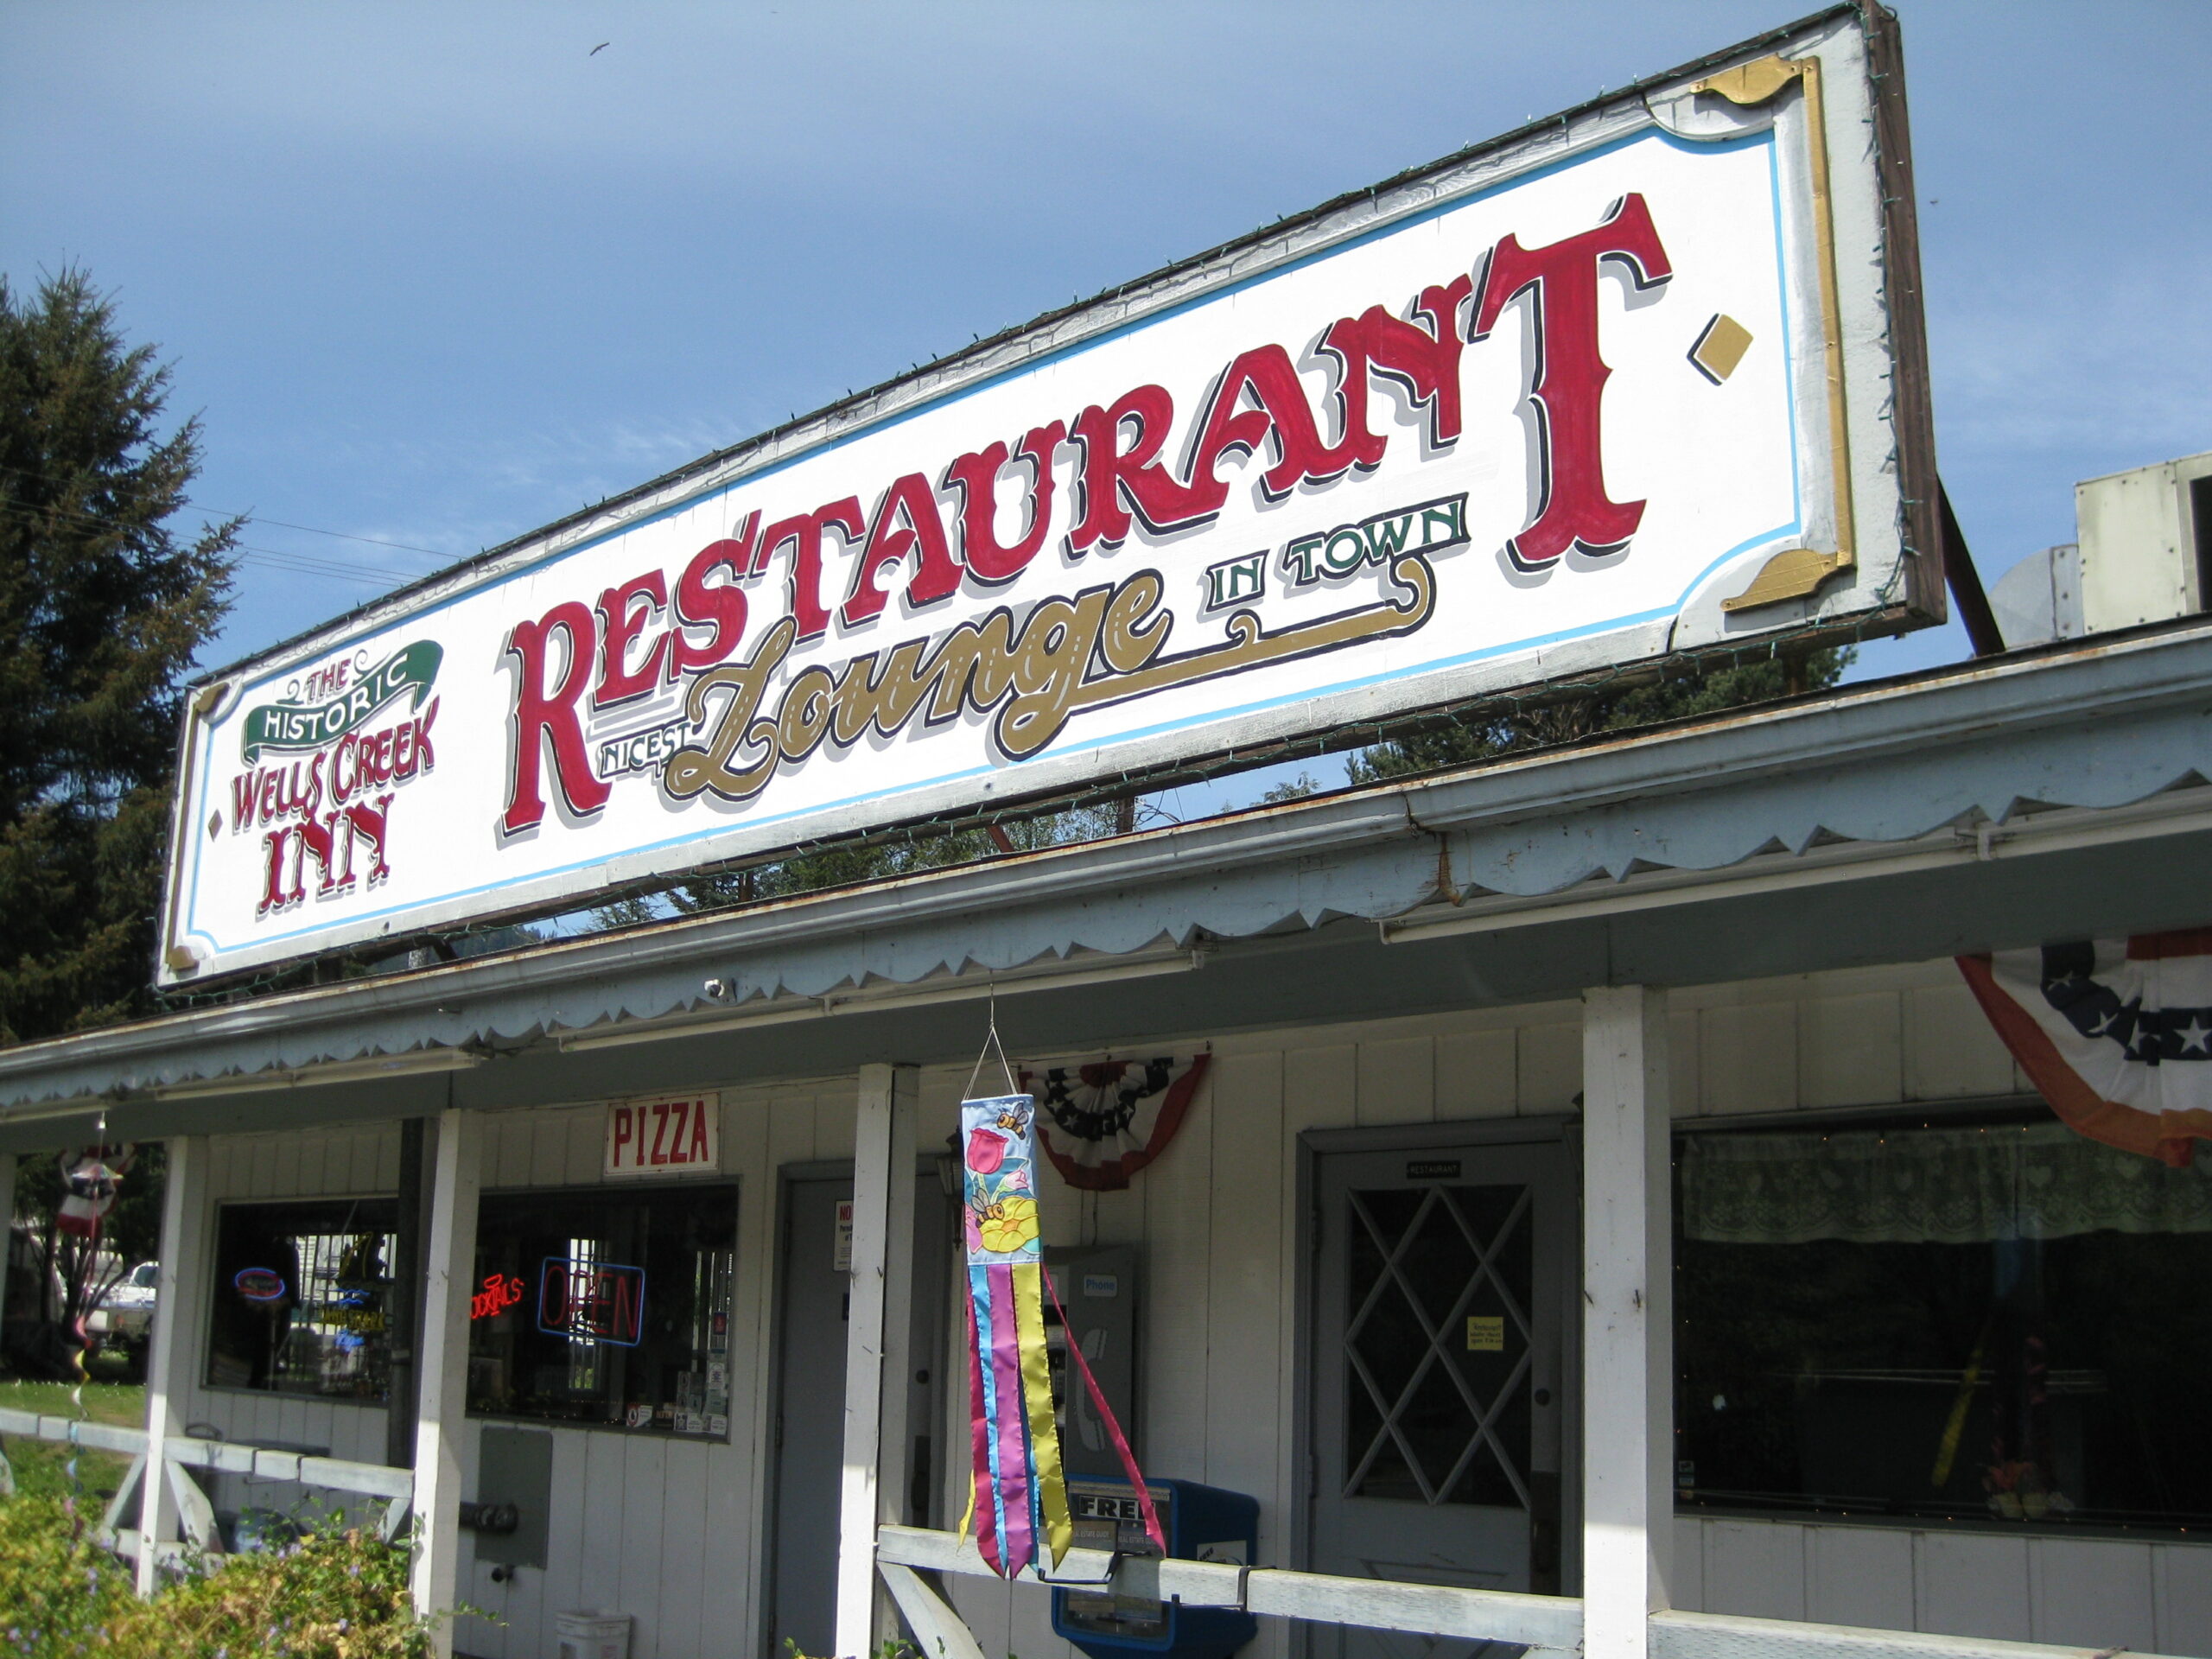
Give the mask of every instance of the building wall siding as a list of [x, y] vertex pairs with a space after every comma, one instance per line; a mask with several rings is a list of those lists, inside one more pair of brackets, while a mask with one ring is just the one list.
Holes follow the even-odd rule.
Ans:
[[1683, 1517], [1675, 1522], [1675, 1604], [1695, 1611], [2040, 1643], [2069, 1647], [2185, 1655], [2212, 1654], [2212, 1545], [1926, 1530], [1876, 1526]]
[[[1046, 1192], [1046, 1242], [1142, 1246], [1143, 1339], [1138, 1450], [1147, 1469], [1253, 1493], [1261, 1499], [1261, 1560], [1291, 1561], [1303, 1455], [1292, 1427], [1298, 1363], [1298, 1138], [1301, 1132], [1570, 1111], [1580, 1085], [1580, 1008], [1564, 1002], [1214, 1039], [1211, 1073], [1173, 1150], [1122, 1193]], [[780, 1632], [763, 1632], [759, 1522], [771, 1469], [777, 1172], [788, 1165], [852, 1155], [854, 1087], [831, 1079], [723, 1091], [724, 1173], [740, 1181], [740, 1264], [733, 1322], [732, 1442], [714, 1448], [613, 1433], [556, 1428], [549, 1567], [499, 1586], [465, 1560], [461, 1594], [507, 1622], [465, 1621], [459, 1643], [486, 1659], [531, 1659], [551, 1652], [554, 1611], [597, 1605], [635, 1614], [637, 1659], [779, 1653]], [[2212, 1548], [1687, 1517], [1677, 1522], [1676, 1605], [1711, 1611], [2212, 1656]], [[1670, 1024], [1675, 1109], [1685, 1118], [1916, 1102], [2027, 1091], [1947, 962], [1707, 988], [1675, 995]], [[397, 1180], [397, 1128], [384, 1125], [289, 1135], [217, 1140], [214, 1198], [392, 1191]], [[486, 1141], [487, 1187], [551, 1186], [599, 1179], [601, 1116], [589, 1106], [499, 1114]], [[199, 1389], [189, 1412], [235, 1438], [330, 1443], [336, 1456], [381, 1459], [382, 1408]], [[1051, 1635], [1046, 1592], [963, 1579], [953, 1592], [987, 1656], [1071, 1659], [1073, 1650]], [[925, 1070], [917, 1143], [926, 1154], [948, 1144], [968, 1066]], [[1138, 1034], [1115, 1052], [1188, 1053], [1206, 1038]], [[956, 1522], [965, 1498], [954, 1452], [938, 1496], [945, 1525]], [[949, 1389], [938, 1444], [963, 1446], [965, 1399]], [[1290, 1630], [1268, 1620], [1255, 1652], [1288, 1659]], [[948, 1353], [958, 1355], [964, 1334], [947, 1308]]]

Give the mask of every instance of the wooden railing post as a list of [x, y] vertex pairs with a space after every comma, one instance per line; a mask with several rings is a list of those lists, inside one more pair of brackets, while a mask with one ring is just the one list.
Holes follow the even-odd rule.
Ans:
[[1673, 1479], [1672, 1417], [1670, 1122], [1665, 994], [1640, 985], [1592, 988], [1584, 995], [1584, 1347], [1583, 1550], [1584, 1650], [1586, 1659], [1649, 1659], [1649, 1615], [1669, 1605]]
[[12, 1247], [13, 1206], [18, 1156], [12, 1152], [0, 1153], [0, 1192], [5, 1198], [0, 1200], [0, 1209], [5, 1211], [4, 1218], [10, 1224], [10, 1231], [0, 1236], [10, 1242], [0, 1245], [0, 1327], [4, 1327], [7, 1313], [8, 1263]]

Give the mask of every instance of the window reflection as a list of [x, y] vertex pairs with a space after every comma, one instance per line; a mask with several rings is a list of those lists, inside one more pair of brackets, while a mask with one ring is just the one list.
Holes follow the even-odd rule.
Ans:
[[1677, 1246], [1678, 1502], [1705, 1507], [1956, 1518], [2044, 1526], [2197, 1526], [2212, 1518], [2212, 1444], [2185, 1432], [2212, 1361], [2212, 1314], [2201, 1293], [2212, 1270], [2212, 1176], [2096, 1145], [2045, 1119], [1961, 1128], [1904, 1127], [1816, 1135], [1700, 1134], [1683, 1139]]
[[734, 1269], [736, 1191], [733, 1185], [688, 1185], [654, 1189], [597, 1187], [555, 1192], [486, 1193], [480, 1205], [476, 1269], [480, 1317], [471, 1319], [469, 1408], [479, 1414], [528, 1417], [677, 1434], [728, 1435], [729, 1306]]
[[394, 1199], [388, 1198], [223, 1205], [219, 1210], [207, 1378], [210, 1385], [375, 1400], [385, 1398], [388, 1361], [387, 1296], [396, 1249]]

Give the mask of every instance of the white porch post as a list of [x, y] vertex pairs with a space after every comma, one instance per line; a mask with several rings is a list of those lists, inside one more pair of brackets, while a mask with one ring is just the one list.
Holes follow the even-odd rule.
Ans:
[[7, 1223], [8, 1231], [0, 1234], [0, 1325], [4, 1325], [7, 1312], [8, 1266], [12, 1255], [12, 1228], [17, 1156], [15, 1153], [0, 1153], [0, 1219]]
[[1671, 1309], [1670, 1125], [1665, 993], [1639, 985], [1590, 988], [1584, 995], [1584, 1323], [1583, 1588], [1586, 1659], [1647, 1659], [1647, 1615], [1667, 1606], [1671, 1560], [1673, 1449]]
[[[423, 1265], [417, 1375], [419, 1392], [414, 1471], [414, 1510], [420, 1528], [411, 1584], [415, 1608], [426, 1616], [452, 1608], [456, 1601], [469, 1322], [481, 1163], [482, 1120], [479, 1114], [448, 1108], [438, 1116], [430, 1208], [429, 1244]], [[443, 1659], [452, 1654], [452, 1620], [438, 1625], [435, 1651]]]
[[137, 1586], [140, 1596], [151, 1596], [156, 1586], [157, 1546], [175, 1529], [179, 1514], [162, 1453], [166, 1441], [178, 1433], [207, 1326], [206, 1299], [211, 1274], [208, 1204], [210, 1142], [206, 1135], [173, 1136], [165, 1142], [166, 1170], [159, 1249], [159, 1284], [147, 1373], [147, 1456], [141, 1484]]
[[834, 1653], [846, 1659], [859, 1659], [872, 1650], [879, 1636], [893, 1634], [889, 1599], [880, 1588], [874, 1565], [875, 1530], [880, 1522], [898, 1520], [907, 1464], [906, 1410], [915, 1215], [915, 1121], [919, 1075], [914, 1067], [872, 1065], [860, 1070], [855, 1148], [854, 1229], [849, 1314]]

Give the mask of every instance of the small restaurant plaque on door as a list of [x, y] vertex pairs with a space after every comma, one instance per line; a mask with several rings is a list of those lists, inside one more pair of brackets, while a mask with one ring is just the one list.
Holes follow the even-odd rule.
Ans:
[[652, 1177], [719, 1172], [719, 1094], [707, 1093], [609, 1103], [607, 1108], [604, 1173], [610, 1177]]

